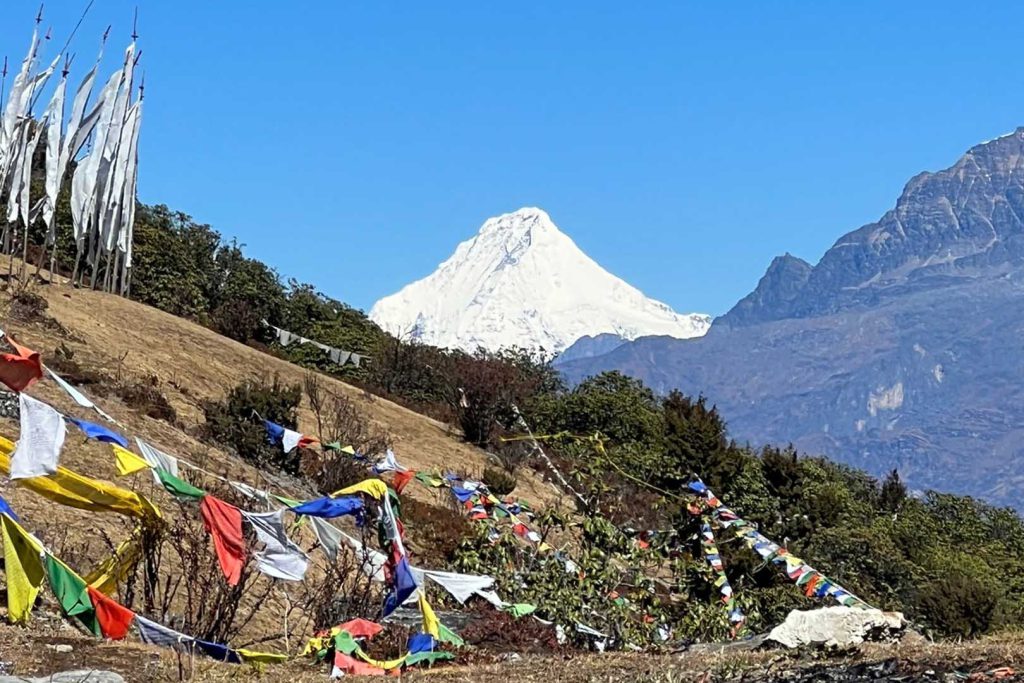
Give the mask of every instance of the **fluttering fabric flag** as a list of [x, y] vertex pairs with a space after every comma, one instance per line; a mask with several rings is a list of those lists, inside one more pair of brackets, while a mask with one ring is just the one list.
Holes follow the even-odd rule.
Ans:
[[154, 470], [154, 483], [161, 483], [158, 472], [160, 470], [177, 477], [179, 473], [177, 458], [166, 453], [158, 449], [137, 437], [136, 442], [139, 448], [139, 453]]
[[126, 450], [129, 445], [127, 438], [103, 426], [80, 419], [76, 418], [68, 418], [68, 420], [77, 426], [88, 438], [107, 443], [115, 444]]
[[47, 404], [30, 397], [23, 393], [19, 395], [20, 413], [20, 430], [18, 442], [11, 459], [10, 479], [22, 479], [57, 473], [59, 455], [66, 436], [66, 429], [62, 415]]
[[125, 580], [128, 574], [134, 570], [142, 553], [140, 534], [141, 527], [137, 527], [130, 536], [121, 542], [112, 555], [97, 566], [85, 578], [86, 583], [103, 593], [110, 596], [116, 592], [118, 584]]
[[282, 447], [285, 453], [289, 453], [296, 448], [303, 439], [303, 435], [299, 432], [285, 428], [282, 437]]
[[356, 618], [332, 628], [332, 631], [347, 632], [356, 638], [364, 638], [368, 639], [373, 637], [382, 631], [383, 627], [376, 623], [362, 618]]
[[439, 632], [436, 638], [441, 642], [447, 643], [457, 647], [461, 647], [465, 645], [465, 641], [456, 633], [447, 627], [443, 623], [439, 623], [438, 628]]
[[234, 489], [251, 500], [270, 505], [270, 495], [266, 491], [258, 489], [241, 482], [229, 481], [229, 485]]
[[242, 660], [238, 653], [225, 645], [197, 639], [193, 639], [193, 643], [201, 652], [214, 659], [223, 662], [237, 664], [241, 664]]
[[39, 353], [17, 343], [14, 339], [7, 335], [8, 343], [14, 348], [14, 353], [0, 353], [0, 381], [14, 392], [22, 392], [42, 376], [42, 365]]
[[233, 586], [238, 584], [245, 561], [245, 544], [242, 528], [242, 516], [239, 509], [210, 495], [204, 495], [200, 502], [200, 509], [206, 531], [211, 534], [220, 565], [229, 585]]
[[494, 585], [493, 577], [482, 575], [472, 575], [432, 570], [422, 570], [424, 576], [442, 587], [461, 604], [465, 602], [474, 595], [480, 595]]
[[258, 570], [269, 576], [283, 580], [302, 581], [308, 569], [308, 558], [299, 546], [289, 539], [285, 532], [283, 521], [284, 509], [273, 512], [265, 513], [254, 513], [241, 511], [242, 516], [253, 528], [259, 541], [265, 545], [264, 549], [254, 553]]
[[414, 666], [425, 662], [429, 664], [432, 664], [438, 661], [445, 661], [454, 659], [453, 653], [442, 651], [428, 651], [409, 654], [404, 663], [407, 666]]
[[126, 476], [150, 467], [149, 463], [138, 455], [116, 444], [112, 444], [112, 448], [115, 458], [115, 465], [119, 476]]
[[392, 449], [388, 448], [383, 459], [377, 462], [372, 468], [375, 473], [379, 474], [390, 471], [403, 472], [407, 470], [398, 463], [397, 459]]
[[395, 473], [393, 480], [393, 487], [397, 494], [402, 494], [405, 488], [414, 477], [416, 473], [410, 470]]
[[16, 521], [20, 521], [20, 519], [7, 502], [1, 495], [0, 498], [0, 514], [5, 514], [9, 516]]
[[60, 82], [55, 89], [44, 115], [47, 130], [44, 195], [41, 201], [41, 210], [47, 229], [45, 244], [50, 245], [53, 240], [52, 220], [55, 210], [57, 198], [60, 187], [60, 180], [58, 176], [61, 146], [64, 102], [67, 85], [67, 71], [65, 70]]
[[418, 599], [423, 625], [423, 631], [436, 639], [439, 638], [439, 622], [431, 606], [427, 600], [425, 591], [421, 589], [418, 592]]
[[66, 615], [76, 617], [95, 635], [101, 635], [99, 624], [96, 618], [95, 610], [88, 593], [86, 581], [79, 576], [62, 562], [50, 554], [46, 554], [45, 559], [47, 576], [51, 588]]
[[8, 620], [12, 623], [27, 623], [35, 600], [46, 577], [41, 557], [44, 548], [15, 521], [6, 515], [0, 515], [0, 526], [2, 530], [8, 603]]
[[207, 495], [204, 491], [196, 487], [161, 469], [156, 469], [155, 471], [159, 481], [167, 491], [176, 497], [183, 500], [198, 500], [202, 499]]
[[321, 518], [311, 516], [309, 518], [315, 535], [327, 559], [332, 563], [336, 562], [343, 534], [337, 527]]
[[361, 513], [364, 507], [362, 499], [356, 496], [348, 496], [339, 498], [325, 497], [308, 501], [292, 508], [292, 512], [313, 517], [332, 518], [347, 515]]
[[238, 648], [235, 652], [245, 663], [279, 663], [287, 661], [290, 657], [286, 654], [269, 653], [254, 651], [242, 648]]
[[126, 637], [130, 626], [135, 617], [134, 612], [116, 602], [91, 586], [87, 586], [88, 595], [95, 610], [96, 618], [99, 623], [103, 637], [113, 640], [120, 640]]
[[56, 383], [80, 406], [94, 411], [102, 417], [112, 423], [118, 424], [116, 420], [105, 412], [72, 385], [59, 376], [51, 368], [43, 366], [45, 370]]
[[436, 642], [433, 636], [427, 633], [414, 634], [409, 637], [407, 649], [409, 653], [414, 654], [422, 652], [429, 652], [435, 649]]
[[142, 641], [147, 644], [168, 647], [181, 651], [185, 651], [189, 649], [194, 639], [191, 637], [150, 620], [140, 615], [136, 615], [135, 623]]
[[358, 483], [331, 493], [331, 497], [336, 497], [360, 493], [364, 493], [378, 500], [382, 499], [387, 495], [388, 487], [381, 479], [367, 479]]
[[403, 556], [395, 565], [393, 575], [393, 585], [385, 600], [382, 616], [386, 617], [406, 601], [416, 590], [418, 586], [407, 559]]
[[[138, 519], [161, 517], [159, 510], [145, 496], [101, 481], [89, 478], [59, 466], [56, 473], [49, 476], [18, 480], [20, 485], [62, 505], [95, 512], [113, 512]], [[0, 436], [0, 469], [9, 473], [11, 466], [10, 455], [14, 449], [14, 443]]]
[[284, 427], [269, 420], [264, 420], [265, 428], [267, 432], [267, 438], [269, 443], [273, 445], [278, 445], [282, 443], [285, 431]]

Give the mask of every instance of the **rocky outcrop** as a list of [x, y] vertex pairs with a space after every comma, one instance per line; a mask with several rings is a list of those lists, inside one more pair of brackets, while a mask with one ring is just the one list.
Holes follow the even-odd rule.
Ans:
[[842, 649], [868, 641], [877, 642], [890, 642], [899, 638], [906, 626], [906, 621], [900, 612], [885, 612], [875, 609], [863, 609], [840, 606], [832, 606], [814, 610], [792, 610], [783, 623], [775, 627], [767, 636], [766, 644], [774, 644], [787, 648], [811, 647], [836, 648]]

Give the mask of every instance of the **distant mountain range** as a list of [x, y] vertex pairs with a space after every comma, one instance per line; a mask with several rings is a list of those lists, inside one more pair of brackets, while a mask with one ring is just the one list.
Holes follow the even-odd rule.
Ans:
[[389, 333], [432, 345], [473, 351], [480, 347], [493, 351], [505, 347], [516, 346], [558, 353], [585, 335], [609, 334], [621, 342], [654, 333], [682, 339], [703, 335], [710, 325], [710, 316], [699, 314], [679, 314], [604, 270], [557, 228], [545, 211], [535, 208], [525, 208], [487, 220], [474, 237], [458, 245], [455, 251], [434, 273], [375, 303], [369, 317]]
[[949, 169], [912, 178], [895, 204], [880, 220], [841, 236], [815, 266], [788, 254], [775, 258], [754, 290], [714, 323], [706, 337], [688, 340], [648, 336], [595, 354], [593, 339], [567, 349], [559, 366], [571, 381], [611, 368], [639, 377], [660, 392], [676, 388], [692, 394], [703, 393], [720, 407], [735, 438], [757, 444], [792, 442], [805, 452], [825, 455], [880, 474], [895, 467], [916, 487], [971, 493], [998, 503], [1021, 506], [1024, 484], [1024, 128], [972, 148]]

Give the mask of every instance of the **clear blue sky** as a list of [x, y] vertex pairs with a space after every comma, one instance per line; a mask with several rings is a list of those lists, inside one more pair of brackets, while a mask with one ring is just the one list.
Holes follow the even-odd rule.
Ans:
[[[361, 309], [430, 271], [489, 216], [527, 205], [542, 206], [583, 249], [609, 270], [677, 309], [721, 314], [754, 286], [773, 255], [788, 251], [813, 262], [843, 233], [881, 216], [915, 172], [946, 167], [971, 145], [1024, 125], [1024, 2], [914, 2], [627, 3], [601, 1], [545, 3], [241, 2], [96, 0], [74, 43], [81, 75], [106, 24], [113, 23], [108, 63], [112, 68], [130, 33], [132, 8], [137, 4], [148, 99], [142, 133], [140, 199], [182, 210], [247, 245], [248, 253]], [[5, 2], [0, 44], [15, 65], [25, 50], [38, 2]], [[80, 15], [86, 0], [49, 0], [44, 25], [54, 26], [53, 54]]]

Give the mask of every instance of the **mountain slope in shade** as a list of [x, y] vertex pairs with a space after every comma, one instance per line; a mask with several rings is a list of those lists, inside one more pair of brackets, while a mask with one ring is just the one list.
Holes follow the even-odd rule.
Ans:
[[537, 208], [525, 208], [487, 220], [474, 237], [458, 245], [455, 251], [434, 273], [375, 303], [369, 317], [390, 333], [440, 347], [474, 350], [480, 347], [491, 350], [515, 346], [557, 353], [585, 335], [612, 334], [628, 341], [647, 334], [686, 338], [703, 335], [710, 325], [709, 315], [677, 313], [663, 303], [647, 298], [637, 289], [602, 269], [553, 223], [547, 213]]
[[1024, 506], [1024, 128], [1013, 133], [973, 147], [948, 170], [917, 175], [907, 185], [893, 208], [877, 221], [845, 235], [814, 266], [789, 255], [776, 258], [754, 291], [716, 321], [706, 337], [685, 341], [651, 338], [627, 343], [602, 356], [573, 360], [558, 366], [571, 381], [612, 368], [640, 377], [661, 393], [676, 387], [691, 394], [703, 393], [722, 410], [734, 438], [756, 444], [792, 442], [806, 452], [826, 455], [881, 475], [895, 466], [913, 486], [979, 495], [997, 503]]

